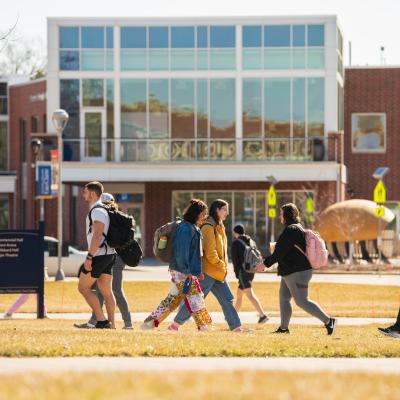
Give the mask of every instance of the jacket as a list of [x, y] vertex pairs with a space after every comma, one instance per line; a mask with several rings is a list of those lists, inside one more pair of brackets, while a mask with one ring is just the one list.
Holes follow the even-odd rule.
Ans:
[[291, 224], [286, 226], [276, 243], [275, 250], [271, 256], [265, 258], [264, 263], [267, 268], [278, 262], [278, 275], [282, 276], [286, 276], [293, 273], [311, 269], [311, 265], [305, 255], [298, 250], [294, 245], [298, 245], [305, 253], [306, 247], [305, 234], [297, 224]]
[[201, 233], [198, 227], [188, 222], [184, 221], [178, 225], [173, 241], [173, 245], [172, 258], [170, 262], [170, 268], [183, 273], [198, 276], [202, 273], [201, 244]]
[[228, 264], [227, 239], [224, 226], [221, 224], [216, 224], [215, 220], [211, 217], [208, 218], [201, 228], [201, 230], [203, 237], [203, 269], [204, 273], [221, 282], [225, 280], [227, 274]]
[[241, 235], [236, 239], [232, 242], [231, 249], [231, 253], [232, 261], [236, 278], [240, 279], [239, 278], [239, 272], [244, 269], [243, 268], [244, 258], [245, 247], [241, 241], [240, 240], [244, 241], [249, 247], [250, 245], [251, 238], [247, 235]]

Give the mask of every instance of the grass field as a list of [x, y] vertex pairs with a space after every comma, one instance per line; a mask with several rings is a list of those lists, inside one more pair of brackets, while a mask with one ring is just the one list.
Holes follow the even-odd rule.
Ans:
[[37, 373], [23, 376], [0, 376], [0, 398], [18, 400], [38, 400], [47, 399], [72, 400], [83, 398], [92, 400], [113, 399], [128, 400], [132, 399], [151, 400], [158, 399], [162, 400], [187, 398], [193, 400], [229, 399], [234, 400], [256, 399], [283, 400], [340, 400], [344, 399], [363, 400], [400, 399], [399, 376], [352, 373], [311, 373], [263, 372], [186, 372], [164, 373], [162, 377], [149, 373], [87, 373], [41, 374]]
[[[394, 317], [400, 301], [400, 292], [398, 287], [390, 286], [357, 285], [322, 283], [312, 283], [310, 289], [311, 298], [318, 302], [329, 313], [336, 316], [389, 317]], [[88, 312], [89, 308], [77, 290], [77, 282], [46, 282], [46, 304], [49, 312]], [[123, 284], [132, 312], [150, 312], [167, 293], [169, 286], [169, 282], [134, 282], [130, 281]], [[278, 312], [279, 308], [278, 299], [278, 283], [256, 283], [254, 285], [255, 290], [267, 312]], [[0, 312], [5, 312], [19, 295], [0, 295]], [[35, 296], [31, 296], [30, 300], [21, 308], [20, 312], [36, 312]], [[210, 311], [220, 311], [220, 307], [211, 294], [206, 300], [207, 306]], [[246, 298], [240, 311], [254, 311]], [[232, 292], [236, 293], [237, 284], [231, 284]], [[296, 306], [293, 310], [299, 315], [304, 315]]]
[[383, 336], [378, 333], [375, 325], [359, 327], [343, 326], [337, 328], [334, 336], [328, 337], [324, 328], [316, 326], [291, 326], [291, 335], [277, 335], [272, 333], [273, 325], [254, 326], [255, 332], [236, 334], [228, 331], [225, 325], [216, 325], [212, 332], [197, 332], [193, 323], [188, 323], [178, 333], [166, 330], [167, 324], [163, 324], [156, 330], [142, 333], [136, 326], [134, 331], [123, 331], [120, 324], [117, 330], [79, 330], [72, 327], [72, 321], [55, 320], [2, 320], [0, 324], [0, 335], [1, 339], [0, 356], [11, 357], [95, 356], [254, 356], [258, 357], [273, 356], [314, 357], [400, 357], [399, 341]]

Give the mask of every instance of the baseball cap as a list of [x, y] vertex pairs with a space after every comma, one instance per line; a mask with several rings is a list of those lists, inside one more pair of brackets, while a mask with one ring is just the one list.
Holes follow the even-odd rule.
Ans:
[[101, 195], [101, 202], [104, 203], [108, 203], [115, 202], [113, 195], [109, 193], [105, 192]]

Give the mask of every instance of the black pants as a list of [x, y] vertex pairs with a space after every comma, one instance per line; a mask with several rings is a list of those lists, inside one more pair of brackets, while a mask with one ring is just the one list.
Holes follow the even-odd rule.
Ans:
[[394, 325], [394, 327], [396, 330], [400, 330], [400, 306], [399, 309], [396, 321]]

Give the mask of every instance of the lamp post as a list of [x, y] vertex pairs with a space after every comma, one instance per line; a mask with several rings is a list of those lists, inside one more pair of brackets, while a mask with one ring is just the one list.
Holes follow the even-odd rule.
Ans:
[[65, 275], [62, 269], [62, 244], [63, 240], [62, 235], [62, 177], [61, 179], [62, 171], [63, 150], [62, 143], [62, 133], [64, 129], [67, 124], [69, 117], [68, 113], [62, 109], [58, 109], [53, 112], [52, 118], [52, 122], [55, 129], [57, 133], [58, 155], [58, 172], [57, 176], [58, 198], [57, 208], [58, 222], [58, 267], [55, 279], [57, 281], [65, 279]]
[[[42, 145], [42, 141], [36, 138], [31, 140], [31, 152], [33, 157], [33, 161], [32, 166], [35, 170], [35, 172], [34, 177], [35, 175], [34, 184], [34, 190], [33, 188], [34, 198], [35, 198], [37, 191], [36, 193], [36, 188], [35, 186], [37, 177], [36, 176], [36, 168], [37, 162], [40, 157], [40, 153]], [[39, 220], [40, 222], [44, 221], [44, 210], [43, 199], [41, 199], [40, 202], [40, 215]], [[36, 209], [35, 202], [34, 200], [34, 210]]]

